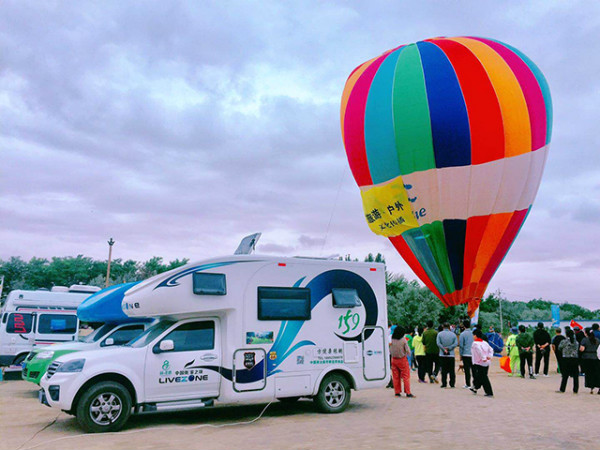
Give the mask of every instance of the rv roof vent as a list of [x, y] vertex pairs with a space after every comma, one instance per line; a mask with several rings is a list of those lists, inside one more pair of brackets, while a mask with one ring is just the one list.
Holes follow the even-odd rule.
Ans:
[[51, 292], [69, 292], [69, 288], [65, 286], [55, 286], [51, 288]]
[[234, 253], [236, 255], [248, 255], [254, 252], [257, 243], [261, 236], [261, 233], [254, 233], [243, 238], [238, 247]]
[[99, 287], [87, 285], [71, 285], [69, 289], [68, 288], [68, 292], [75, 293], [94, 293], [99, 291], [100, 289]]

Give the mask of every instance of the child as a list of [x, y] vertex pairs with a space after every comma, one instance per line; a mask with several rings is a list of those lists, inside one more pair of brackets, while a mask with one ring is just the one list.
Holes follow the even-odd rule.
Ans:
[[483, 387], [486, 397], [493, 397], [493, 392], [491, 384], [488, 377], [488, 372], [492, 357], [493, 357], [493, 349], [488, 343], [483, 340], [483, 335], [480, 329], [476, 329], [473, 333], [474, 337], [474, 341], [471, 347], [474, 379], [473, 386], [469, 389], [475, 394], [477, 394], [477, 390], [481, 387]]

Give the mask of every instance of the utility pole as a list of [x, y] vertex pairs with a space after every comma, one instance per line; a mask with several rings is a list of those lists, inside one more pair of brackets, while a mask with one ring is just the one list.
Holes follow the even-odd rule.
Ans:
[[113, 246], [115, 242], [113, 238], [111, 237], [107, 242], [109, 246], [109, 252], [107, 270], [106, 280], [105, 287], [109, 287], [110, 274], [111, 264], [112, 250], [112, 246]]
[[502, 335], [503, 327], [503, 323], [502, 306], [502, 300], [499, 296], [499, 304], [500, 322], [500, 330], [499, 334]]

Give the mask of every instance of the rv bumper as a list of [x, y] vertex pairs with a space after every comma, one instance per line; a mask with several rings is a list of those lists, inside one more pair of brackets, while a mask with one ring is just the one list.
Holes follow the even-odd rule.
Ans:
[[40, 403], [50, 407], [50, 406], [46, 398], [46, 397], [45, 393], [43, 389], [40, 389], [38, 392], [38, 399]]
[[85, 377], [79, 372], [74, 373], [56, 373], [50, 378], [44, 375], [39, 383], [44, 392], [45, 399], [48, 406], [57, 408], [68, 411], [72, 409], [72, 403], [79, 389], [85, 381]]

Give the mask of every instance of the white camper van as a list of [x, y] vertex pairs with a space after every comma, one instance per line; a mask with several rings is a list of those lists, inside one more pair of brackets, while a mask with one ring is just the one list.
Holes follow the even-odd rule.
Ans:
[[126, 346], [83, 352], [62, 356], [53, 363], [41, 381], [40, 402], [76, 415], [81, 426], [89, 431], [112, 431], [121, 428], [132, 413], [181, 410], [212, 406], [216, 402], [223, 404], [266, 402], [276, 399], [290, 401], [305, 397], [313, 398], [321, 411], [334, 413], [343, 411], [350, 400], [351, 390], [385, 386], [389, 377], [389, 363], [385, 332], [387, 324], [385, 270], [384, 264], [301, 258], [279, 258], [250, 255], [236, 255], [187, 265], [144, 281], [124, 293], [122, 309], [129, 317], [159, 317], [160, 321]]
[[35, 291], [15, 290], [9, 293], [1, 312], [0, 331], [0, 365], [4, 366], [15, 365], [20, 365], [34, 346], [75, 340], [77, 336], [79, 323], [77, 318], [76, 311], [80, 303], [100, 288], [94, 286], [74, 285], [69, 288], [65, 287], [56, 287], [49, 291], [39, 290]]

